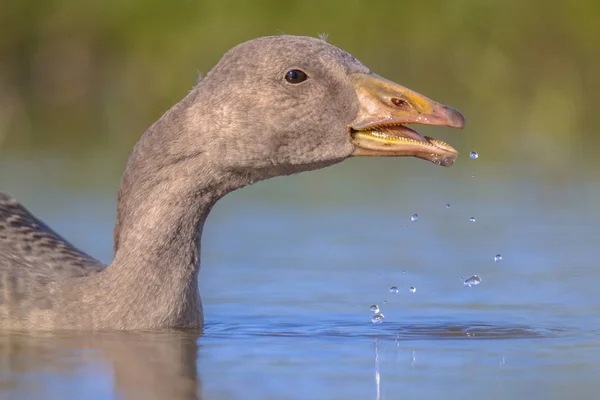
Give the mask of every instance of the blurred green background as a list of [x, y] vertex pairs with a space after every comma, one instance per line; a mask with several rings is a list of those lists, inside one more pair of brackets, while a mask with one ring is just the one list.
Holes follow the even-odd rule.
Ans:
[[70, 0], [3, 0], [0, 11], [0, 159], [58, 159], [73, 176], [87, 176], [87, 183], [91, 172], [100, 170], [113, 183], [121, 174], [129, 151], [145, 129], [194, 85], [198, 72], [206, 73], [230, 47], [254, 37], [281, 33], [311, 35], [328, 32], [330, 42], [352, 53], [375, 72], [458, 109], [467, 117], [467, 128], [464, 132], [439, 129], [423, 131], [451, 142], [465, 156], [471, 148], [480, 151], [482, 164], [505, 166], [517, 163], [533, 168], [550, 180], [570, 179], [564, 171], [593, 166], [600, 143], [600, 121], [597, 98], [600, 93], [600, 1], [572, 1], [459, 0], [449, 1], [344, 1], [296, 2], [282, 1], [112, 0], [85, 2]]

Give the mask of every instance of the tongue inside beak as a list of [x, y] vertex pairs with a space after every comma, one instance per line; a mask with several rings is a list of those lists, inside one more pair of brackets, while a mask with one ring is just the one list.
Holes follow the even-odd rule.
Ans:
[[445, 167], [449, 167], [453, 165], [458, 156], [458, 152], [450, 145], [440, 140], [431, 137], [423, 136], [414, 130], [404, 126], [395, 126], [381, 127], [366, 131], [351, 131], [351, 137], [353, 142], [357, 147], [353, 155], [358, 156], [411, 156], [423, 159]]

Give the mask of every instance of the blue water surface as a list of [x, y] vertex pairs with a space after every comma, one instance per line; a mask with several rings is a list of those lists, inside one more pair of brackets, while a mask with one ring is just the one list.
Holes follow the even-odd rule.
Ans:
[[[361, 172], [362, 161], [354, 162], [357, 174], [339, 174], [346, 166], [264, 182], [227, 196], [215, 208], [204, 230], [200, 284], [207, 324], [203, 332], [63, 333], [0, 333], [0, 399], [186, 399], [392, 399], [487, 398], [595, 399], [600, 389], [600, 314], [598, 241], [600, 186], [592, 179], [546, 180], [530, 170], [500, 171], [496, 168], [479, 168], [470, 160], [450, 171], [403, 160], [400, 164], [385, 161], [369, 175]], [[52, 182], [40, 183], [4, 176], [6, 188], [66, 237], [106, 263], [110, 261], [115, 201], [110, 193], [99, 195], [86, 190], [60, 188]], [[386, 319], [381, 325], [371, 324], [370, 304], [378, 304]], [[477, 273], [483, 281], [476, 287], [465, 287], [461, 280]], [[409, 220], [414, 212], [421, 216], [415, 223]], [[397, 295], [389, 292], [391, 285], [400, 288]], [[495, 254], [503, 254], [503, 261], [494, 262]]]

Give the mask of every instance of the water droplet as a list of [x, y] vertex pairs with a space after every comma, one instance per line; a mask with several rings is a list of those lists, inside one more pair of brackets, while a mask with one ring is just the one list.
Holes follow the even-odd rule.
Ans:
[[380, 310], [378, 306], [379, 305], [374, 304], [370, 306], [370, 310], [374, 313], [378, 314]]
[[481, 283], [481, 279], [478, 275], [474, 275], [468, 278], [469, 279], [464, 280], [463, 284], [466, 286], [470, 287], [479, 285]]
[[496, 262], [500, 262], [503, 258], [501, 254], [497, 254], [494, 258], [495, 263]]
[[453, 165], [454, 161], [452, 158], [443, 158], [441, 161], [440, 165], [444, 166], [449, 167]]
[[387, 304], [387, 300], [385, 300], [384, 299], [383, 304]]
[[409, 288], [409, 290], [411, 293], [415, 293], [416, 291], [416, 287], [412, 286]]
[[477, 222], [476, 221], [475, 217], [471, 217], [469, 221], [473, 223], [473, 222]]
[[397, 294], [398, 292], [399, 291], [397, 286], [391, 286], [389, 290], [392, 293]]
[[381, 313], [378, 312], [373, 316], [371, 320], [373, 324], [381, 324], [384, 320], [385, 316]]
[[419, 218], [419, 215], [416, 213], [411, 216], [411, 220], [412, 222], [416, 222]]
[[471, 151], [469, 155], [471, 159], [477, 159], [479, 156], [479, 154], [475, 151]]
[[446, 204], [446, 208], [448, 209], [452, 206], [450, 204]]
[[470, 177], [475, 178], [475, 174], [471, 174], [473, 175]]
[[402, 273], [405, 274], [406, 274], [406, 270], [402, 270]]

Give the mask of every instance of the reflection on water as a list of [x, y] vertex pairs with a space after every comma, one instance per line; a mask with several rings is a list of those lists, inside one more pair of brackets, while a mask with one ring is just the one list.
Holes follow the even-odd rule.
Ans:
[[[59, 399], [68, 398], [113, 399], [280, 398], [288, 399], [319, 398], [395, 398], [395, 390], [419, 391], [419, 385], [427, 385], [430, 379], [438, 381], [438, 388], [424, 387], [435, 398], [439, 398], [449, 389], [466, 396], [485, 389], [486, 382], [505, 367], [507, 357], [513, 358], [509, 363], [514, 369], [505, 375], [506, 387], [513, 381], [533, 388], [539, 376], [537, 369], [546, 365], [545, 354], [567, 352], [579, 361], [560, 358], [552, 363], [568, 381], [582, 362], [590, 368], [598, 353], [581, 355], [582, 333], [564, 329], [543, 329], [525, 326], [478, 324], [455, 326], [447, 324], [431, 325], [410, 325], [388, 324], [374, 327], [364, 323], [345, 325], [323, 321], [301, 321], [295, 324], [264, 318], [254, 322], [249, 319], [231, 327], [227, 323], [209, 324], [204, 334], [176, 331], [157, 333], [45, 333], [35, 334], [13, 333], [0, 335], [0, 391], [3, 399]], [[463, 387], [455, 383], [469, 378], [477, 364], [488, 371], [478, 373], [485, 378], [484, 382], [475, 381]], [[457, 382], [439, 383], [447, 374], [446, 367], [463, 364], [464, 373], [454, 371]], [[366, 378], [374, 368], [374, 394]], [[597, 341], [596, 333], [588, 332], [582, 335]], [[522, 376], [521, 368], [527, 365], [533, 368]], [[417, 362], [417, 353], [424, 353], [423, 359]], [[369, 347], [373, 349], [374, 358], [368, 357]], [[578, 338], [574, 341], [565, 341], [569, 336]], [[581, 387], [582, 395], [590, 388]], [[409, 370], [415, 381], [406, 376]], [[550, 395], [543, 398], [562, 398]]]
[[170, 399], [195, 399], [201, 390], [197, 375], [196, 359], [198, 334], [177, 332], [164, 333], [62, 333], [54, 334], [48, 333], [31, 335], [20, 333], [0, 334], [0, 392], [3, 399], [9, 398], [22, 399], [49, 398], [55, 399], [76, 398]]
[[379, 362], [378, 341], [377, 339], [374, 340], [375, 362], [375, 376], [376, 396], [376, 400], [380, 400], [381, 391], [380, 388], [380, 381], [381, 381], [380, 377]]

